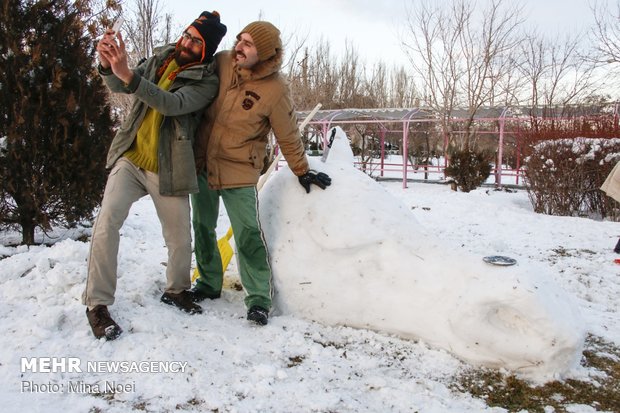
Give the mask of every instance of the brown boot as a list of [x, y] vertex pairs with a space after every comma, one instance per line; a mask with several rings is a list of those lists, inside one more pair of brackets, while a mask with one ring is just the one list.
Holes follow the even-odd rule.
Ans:
[[86, 308], [86, 314], [94, 336], [98, 339], [104, 337], [108, 340], [113, 340], [119, 337], [122, 332], [122, 330], [118, 324], [111, 318], [106, 306], [102, 305], [97, 305], [90, 311]]
[[166, 292], [162, 295], [161, 300], [164, 303], [175, 306], [181, 310], [190, 314], [201, 314], [203, 311], [202, 307], [194, 303], [192, 299], [193, 297], [190, 291], [185, 290], [177, 294]]

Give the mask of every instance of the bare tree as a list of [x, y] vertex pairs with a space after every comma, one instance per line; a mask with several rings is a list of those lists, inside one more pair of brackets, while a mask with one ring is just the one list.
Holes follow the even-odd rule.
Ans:
[[393, 68], [390, 75], [388, 95], [389, 93], [389, 106], [397, 108], [409, 108], [418, 107], [420, 104], [420, 97], [412, 76], [408, 75], [403, 66], [399, 68]]
[[527, 83], [528, 91], [528, 104], [534, 107], [548, 107], [554, 105], [564, 106], [585, 98], [593, 92], [593, 72], [596, 66], [593, 62], [583, 58], [579, 34], [569, 35], [563, 38], [547, 39], [537, 34], [529, 35], [522, 44], [520, 54], [522, 60], [518, 68], [521, 78]]
[[383, 62], [379, 62], [372, 67], [369, 73], [364, 70], [365, 74], [363, 88], [363, 95], [366, 96], [366, 100], [370, 107], [381, 108], [390, 107], [390, 99], [388, 85], [389, 78], [387, 74], [387, 68]]
[[314, 52], [311, 53], [312, 59], [308, 72], [311, 82], [310, 87], [315, 91], [318, 101], [323, 103], [323, 107], [327, 109], [335, 107], [334, 102], [336, 101], [337, 89], [337, 76], [336, 60], [332, 55], [330, 46], [328, 42], [323, 40], [317, 46]]
[[301, 33], [295, 30], [292, 34], [283, 40], [285, 54], [284, 55], [285, 60], [282, 65], [283, 71], [287, 73], [287, 78], [291, 81], [296, 71], [296, 65], [306, 63], [307, 65], [307, 60], [303, 59], [307, 51], [306, 44], [309, 37], [309, 32]]
[[620, 76], [620, 0], [616, 0], [614, 5], [609, 3], [596, 1], [591, 6], [595, 21], [590, 31], [590, 39], [593, 46], [592, 52], [584, 56], [584, 59], [593, 63], [597, 66], [596, 74], [599, 79], [607, 81], [607, 87], [617, 84], [617, 81]]
[[461, 40], [466, 59], [467, 103], [470, 117], [468, 121], [470, 125], [477, 110], [483, 105], [493, 103], [498, 93], [498, 85], [513, 70], [512, 61], [509, 57], [514, 48], [519, 44], [518, 28], [523, 21], [521, 15], [522, 7], [518, 5], [503, 7], [508, 3], [504, 0], [494, 0], [489, 3], [488, 9], [484, 10], [480, 33], [473, 28], [477, 25], [469, 19], [465, 20], [466, 26]]
[[159, 0], [133, 0], [133, 3], [129, 10], [126, 26], [128, 40], [130, 45], [132, 57], [136, 61], [142, 58], [151, 56], [155, 47], [171, 42], [172, 22], [172, 16], [163, 12], [162, 6]]
[[337, 101], [338, 78], [336, 60], [332, 55], [329, 43], [322, 38], [314, 45], [314, 48], [304, 47], [303, 51], [298, 54], [298, 59], [291, 68], [289, 76], [294, 97], [297, 108], [302, 109], [310, 109], [320, 101], [323, 105], [324, 110], [334, 108]]
[[403, 47], [408, 56], [415, 74], [425, 95], [426, 104], [441, 115], [444, 133], [451, 138], [450, 114], [458, 106], [467, 107], [467, 118], [464, 124], [463, 139], [458, 146], [464, 149], [468, 148], [473, 131], [472, 127], [475, 115], [482, 106], [490, 104], [499, 97], [507, 95], [506, 87], [512, 84], [504, 81], [509, 75], [512, 69], [510, 53], [520, 41], [518, 30], [523, 21], [522, 16], [522, 6], [518, 4], [510, 4], [508, 0], [490, 0], [480, 16], [476, 15], [475, 3], [465, 0], [458, 0], [452, 3], [445, 3], [435, 6], [426, 3], [409, 9], [407, 13], [407, 34], [402, 41]]
[[620, 63], [620, 1], [617, 1], [613, 11], [607, 3], [603, 3], [595, 2], [591, 8], [595, 19], [595, 24], [591, 31], [591, 36], [594, 41], [596, 54], [593, 58], [599, 63]]
[[494, 88], [489, 105], [492, 106], [501, 106], [505, 107], [510, 106], [519, 105], [523, 98], [521, 93], [525, 88], [526, 82], [519, 73], [518, 68], [523, 58], [517, 54], [511, 54], [508, 56], [502, 57], [505, 61], [503, 64], [505, 68], [503, 76], [497, 79]]
[[453, 29], [446, 26], [450, 20], [447, 10], [443, 10], [437, 7], [432, 9], [428, 3], [419, 5], [413, 12], [410, 8], [407, 13], [406, 27], [408, 32], [402, 43], [404, 50], [407, 54], [413, 70], [424, 94], [425, 104], [441, 115], [443, 128], [448, 134], [449, 126], [449, 115], [457, 103], [455, 91], [459, 74], [455, 73], [457, 59], [455, 30], [461, 25], [456, 21], [452, 21]]
[[340, 107], [344, 108], [349, 107], [360, 107], [359, 103], [361, 92], [361, 80], [362, 78], [360, 58], [358, 53], [351, 42], [347, 41], [345, 45], [345, 50], [344, 55], [340, 62], [338, 79], [339, 103]]
[[384, 62], [379, 61], [371, 65], [365, 65], [351, 42], [346, 42], [343, 55], [335, 57], [329, 43], [323, 38], [308, 46], [304, 46], [307, 38], [303, 38], [304, 47], [294, 47], [293, 56], [288, 58], [288, 75], [296, 108], [303, 110], [311, 109], [318, 102], [322, 103], [324, 109], [359, 108], [394, 107], [410, 107], [420, 100], [411, 76], [408, 76], [403, 68], [393, 69], [390, 73]]

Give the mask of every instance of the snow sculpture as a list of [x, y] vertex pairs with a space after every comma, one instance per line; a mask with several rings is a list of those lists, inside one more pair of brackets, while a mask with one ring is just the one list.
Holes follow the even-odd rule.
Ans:
[[343, 325], [391, 333], [404, 338], [419, 339], [435, 347], [442, 348], [473, 364], [512, 370], [538, 382], [560, 377], [579, 363], [584, 339], [584, 325], [574, 304], [543, 270], [525, 262], [511, 267], [499, 267], [484, 263], [480, 257], [466, 254], [429, 234], [404, 205], [373, 180], [353, 167], [353, 156], [345, 133], [339, 128], [326, 164], [311, 158], [311, 166], [330, 175], [333, 180], [332, 186], [323, 191], [314, 186], [308, 195], [287, 167], [272, 176], [260, 193], [261, 221], [270, 250], [275, 289], [274, 304], [277, 312], [299, 316], [329, 325]]

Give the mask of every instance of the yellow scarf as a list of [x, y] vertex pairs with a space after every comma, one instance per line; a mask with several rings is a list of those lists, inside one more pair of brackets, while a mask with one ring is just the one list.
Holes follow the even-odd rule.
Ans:
[[[130, 148], [123, 155], [140, 168], [156, 173], [158, 172], [158, 152], [159, 132], [163, 119], [163, 115], [152, 108], [148, 108], [144, 118], [135, 138]], [[158, 82], [158, 87], [167, 91], [170, 87], [175, 77], [169, 75], [178, 68], [177, 60], [173, 59], [169, 62], [168, 66]]]

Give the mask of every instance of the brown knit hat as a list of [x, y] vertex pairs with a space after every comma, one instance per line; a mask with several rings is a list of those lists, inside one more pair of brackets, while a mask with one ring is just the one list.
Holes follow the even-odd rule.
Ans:
[[271, 23], [264, 21], [256, 21], [247, 25], [237, 36], [237, 40], [240, 40], [241, 33], [248, 33], [252, 38], [257, 49], [259, 61], [265, 61], [275, 55], [278, 50], [282, 49], [282, 45], [280, 37], [280, 31]]

